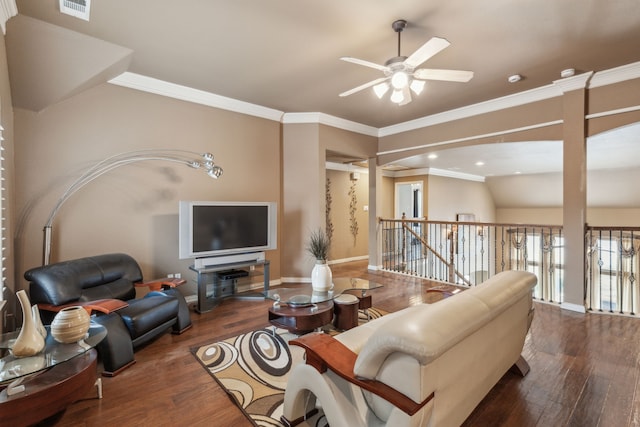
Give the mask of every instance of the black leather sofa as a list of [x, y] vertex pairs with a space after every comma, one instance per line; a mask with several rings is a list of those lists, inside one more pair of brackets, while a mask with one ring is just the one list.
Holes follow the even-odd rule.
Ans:
[[[58, 310], [71, 305], [82, 305], [92, 310], [92, 320], [105, 326], [107, 330], [107, 336], [97, 347], [104, 369], [103, 375], [114, 376], [135, 362], [134, 351], [171, 328], [173, 333], [182, 333], [191, 326], [190, 313], [184, 297], [174, 286], [185, 281], [162, 279], [144, 283], [141, 270], [137, 262], [129, 254], [113, 253], [61, 262], [31, 269], [24, 273], [24, 278], [30, 282], [30, 296], [31, 302], [38, 305], [43, 323], [49, 324]], [[136, 299], [136, 286], [149, 286], [152, 290], [143, 297]]]

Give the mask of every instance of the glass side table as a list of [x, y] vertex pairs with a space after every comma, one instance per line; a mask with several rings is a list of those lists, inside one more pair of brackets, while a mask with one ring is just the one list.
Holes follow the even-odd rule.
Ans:
[[[45, 342], [45, 348], [37, 355], [19, 358], [12, 355], [10, 349], [19, 335], [19, 331], [4, 334], [0, 335], [0, 387], [6, 387], [6, 391], [9, 396], [25, 391], [25, 387], [22, 383], [26, 378], [68, 361], [87, 352], [92, 349], [103, 340], [107, 333], [105, 326], [92, 322], [85, 338], [76, 343], [65, 344], [57, 342], [50, 334], [49, 326], [44, 327], [48, 330]], [[101, 394], [100, 385], [96, 384], [99, 388], [99, 394]]]

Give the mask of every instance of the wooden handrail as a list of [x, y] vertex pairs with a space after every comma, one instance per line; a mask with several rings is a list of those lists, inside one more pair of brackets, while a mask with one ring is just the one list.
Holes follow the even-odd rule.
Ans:
[[403, 228], [411, 234], [414, 238], [418, 239], [423, 246], [433, 255], [439, 260], [448, 266], [454, 273], [462, 282], [469, 286], [472, 286], [471, 282], [466, 278], [458, 271], [456, 270], [454, 266], [443, 257], [425, 241], [423, 237], [418, 234], [407, 225], [408, 220], [402, 220]]
[[354, 368], [357, 355], [339, 341], [324, 333], [311, 333], [290, 341], [289, 344], [300, 346], [306, 350], [306, 363], [322, 373], [329, 369], [347, 381], [382, 398], [409, 415], [413, 415], [435, 397], [433, 392], [423, 401], [418, 403], [404, 394], [379, 381], [359, 378], [354, 373]]

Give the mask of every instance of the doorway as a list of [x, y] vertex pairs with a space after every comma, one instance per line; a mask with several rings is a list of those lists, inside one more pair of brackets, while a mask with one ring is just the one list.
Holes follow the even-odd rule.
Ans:
[[401, 218], [404, 212], [407, 218], [423, 218], [423, 184], [419, 181], [414, 182], [403, 182], [395, 184], [395, 218]]

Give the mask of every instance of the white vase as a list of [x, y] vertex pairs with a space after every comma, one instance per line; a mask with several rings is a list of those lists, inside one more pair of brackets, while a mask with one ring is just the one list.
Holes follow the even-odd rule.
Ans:
[[47, 334], [47, 331], [42, 322], [40, 315], [39, 310], [37, 305], [33, 305], [32, 308], [32, 314], [36, 328], [38, 331], [43, 337], [46, 341]]
[[313, 290], [319, 292], [326, 292], [333, 288], [332, 278], [332, 274], [331, 270], [325, 260], [317, 260], [311, 274], [311, 281]]
[[45, 340], [38, 329], [33, 317], [32, 307], [28, 297], [24, 290], [19, 290], [16, 294], [21, 306], [23, 314], [23, 323], [18, 337], [12, 347], [12, 352], [15, 357], [23, 357], [34, 356], [43, 350], [45, 345]]

